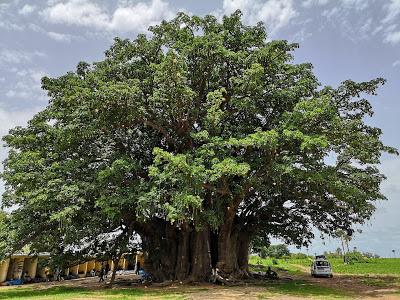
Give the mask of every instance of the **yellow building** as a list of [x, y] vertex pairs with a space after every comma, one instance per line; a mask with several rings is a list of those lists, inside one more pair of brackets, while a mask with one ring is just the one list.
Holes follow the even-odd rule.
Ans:
[[25, 274], [31, 278], [45, 276], [45, 272], [44, 268], [40, 267], [38, 263], [39, 259], [48, 259], [49, 255], [47, 254], [41, 254], [37, 256], [32, 256], [24, 254], [16, 254], [11, 256], [11, 257], [0, 262], [0, 283], [8, 280], [17, 279], [21, 279], [23, 276]]
[[[44, 253], [36, 256], [23, 254], [16, 254], [7, 259], [0, 261], [0, 283], [14, 279], [22, 279], [26, 273], [26, 275], [33, 279], [37, 278], [45, 280], [48, 274], [51, 274], [51, 270], [46, 266], [46, 261], [49, 257], [49, 254]], [[81, 263], [72, 265], [72, 266], [64, 270], [64, 275], [71, 275], [82, 278], [88, 276], [92, 270], [99, 271], [108, 264], [111, 271], [113, 271], [115, 266], [112, 260], [106, 261], [100, 261], [93, 259]], [[122, 270], [135, 269], [138, 261], [142, 267], [144, 264], [144, 257], [141, 252], [137, 252], [137, 254], [126, 254], [122, 256], [117, 265], [118, 270]]]

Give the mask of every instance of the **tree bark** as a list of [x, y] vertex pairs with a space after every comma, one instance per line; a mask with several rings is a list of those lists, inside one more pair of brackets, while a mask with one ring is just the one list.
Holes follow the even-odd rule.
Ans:
[[176, 274], [175, 278], [178, 280], [186, 280], [190, 272], [190, 239], [192, 230], [188, 224], [184, 224], [180, 232], [178, 241], [177, 250], [177, 258], [175, 270], [175, 274]]
[[112, 287], [115, 281], [116, 275], [117, 270], [120, 257], [117, 257], [119, 258], [113, 260], [113, 266], [112, 275], [110, 281], [110, 287]]
[[192, 246], [191, 266], [190, 281], [206, 281], [210, 278], [212, 271], [211, 263], [210, 244], [210, 239], [209, 228], [205, 227], [198, 231], [193, 231]]
[[216, 266], [219, 270], [223, 276], [229, 276], [234, 273], [238, 270], [236, 255], [236, 250], [237, 230], [234, 225], [234, 218], [236, 213], [234, 208], [230, 207], [227, 210], [224, 224], [220, 227], [218, 239], [218, 261]]
[[178, 241], [177, 232], [176, 234], [177, 229], [169, 223], [162, 220], [158, 219], [153, 221], [145, 228], [145, 232], [142, 236], [144, 255], [145, 253], [145, 264], [144, 269], [149, 273], [150, 273], [154, 281], [162, 281], [175, 279], [175, 270], [177, 251]]
[[156, 220], [152, 225], [147, 227], [145, 233], [142, 238], [145, 256], [145, 262], [144, 269], [151, 274], [153, 280], [159, 282], [169, 280], [208, 281], [212, 273], [212, 269], [218, 268], [221, 276], [225, 278], [236, 278], [248, 275], [248, 262], [250, 238], [248, 233], [240, 229], [239, 224], [235, 223], [234, 214], [232, 219], [226, 218], [226, 222], [222, 225], [218, 231], [211, 232], [209, 227], [205, 226], [200, 230], [196, 230], [192, 225], [186, 224], [181, 225], [179, 229], [171, 224], [161, 220]]
[[237, 248], [237, 258], [238, 266], [239, 270], [244, 274], [242, 275], [248, 276], [249, 272], [248, 265], [249, 254], [250, 242], [250, 236], [248, 232], [244, 231], [240, 231], [238, 235]]

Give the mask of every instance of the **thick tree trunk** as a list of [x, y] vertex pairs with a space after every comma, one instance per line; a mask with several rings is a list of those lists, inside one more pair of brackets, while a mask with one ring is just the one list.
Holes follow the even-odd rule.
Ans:
[[175, 278], [178, 280], [183, 280], [187, 279], [190, 272], [190, 241], [191, 233], [192, 229], [186, 224], [184, 224], [180, 232], [178, 241], [177, 250], [177, 258], [175, 270], [175, 274], [176, 274]]
[[248, 276], [249, 272], [248, 267], [249, 251], [250, 245], [250, 234], [245, 231], [240, 231], [238, 235], [237, 246], [237, 257], [238, 267], [241, 272], [246, 276]]
[[218, 239], [218, 261], [216, 266], [223, 276], [227, 277], [236, 274], [238, 270], [237, 257], [237, 246], [238, 230], [234, 223], [234, 219], [236, 214], [235, 209], [231, 207], [227, 210], [224, 224], [220, 227]]
[[220, 275], [225, 278], [236, 278], [248, 275], [248, 261], [250, 238], [246, 232], [241, 231], [238, 225], [231, 220], [220, 227], [219, 231], [211, 232], [209, 228], [205, 226], [199, 231], [195, 230], [192, 225], [184, 224], [179, 229], [164, 221], [156, 220], [152, 225], [147, 227], [144, 235], [142, 236], [144, 251], [146, 255], [144, 268], [152, 277], [154, 281], [176, 280], [203, 281], [209, 280], [212, 273], [212, 268], [218, 268]]
[[158, 219], [153, 221], [146, 229], [146, 233], [142, 235], [143, 246], [145, 255], [145, 262], [144, 269], [151, 274], [153, 280], [158, 281], [172, 280], [175, 279], [175, 269], [177, 253], [178, 239], [176, 231], [176, 228], [167, 222]]
[[190, 278], [191, 281], [205, 281], [209, 279], [211, 275], [212, 271], [211, 263], [210, 244], [210, 239], [209, 228], [205, 227], [199, 231], [194, 231], [192, 241], [191, 269]]

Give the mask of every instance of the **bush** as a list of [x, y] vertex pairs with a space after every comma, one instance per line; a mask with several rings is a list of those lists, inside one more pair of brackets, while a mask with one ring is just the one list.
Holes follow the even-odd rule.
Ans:
[[261, 258], [265, 258], [269, 257], [274, 258], [281, 258], [284, 256], [288, 256], [290, 255], [290, 251], [288, 250], [287, 246], [283, 244], [278, 244], [280, 245], [271, 245], [268, 247], [264, 246], [259, 248], [257, 252]]
[[290, 258], [295, 259], [307, 259], [310, 257], [306, 254], [302, 253], [292, 253], [290, 256]]
[[259, 256], [263, 259], [267, 258], [268, 256], [268, 252], [267, 247], [263, 246], [265, 247], [260, 248], [258, 252]]
[[347, 263], [351, 264], [358, 263], [368, 263], [374, 261], [365, 256], [360, 252], [358, 251], [351, 251], [353, 252], [348, 252], [346, 255], [346, 259]]

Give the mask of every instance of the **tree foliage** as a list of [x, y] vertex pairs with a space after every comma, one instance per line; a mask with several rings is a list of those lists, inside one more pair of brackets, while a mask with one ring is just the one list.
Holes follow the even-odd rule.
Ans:
[[384, 177], [376, 167], [383, 152], [396, 153], [395, 149], [386, 146], [380, 141], [381, 130], [366, 124], [365, 119], [373, 114], [370, 103], [364, 97], [376, 94], [377, 87], [386, 81], [380, 78], [359, 83], [347, 79], [338, 87], [321, 87], [309, 63], [293, 64], [292, 52], [299, 46], [282, 40], [268, 41], [263, 23], [252, 26], [243, 25], [239, 11], [219, 22], [214, 16], [194, 17], [181, 13], [173, 20], [150, 28], [149, 36], [142, 34], [133, 40], [116, 39], [102, 61], [91, 64], [80, 62], [75, 70], [57, 78], [43, 77], [42, 84], [50, 98], [49, 105], [32, 119], [27, 126], [14, 128], [4, 139], [10, 150], [3, 175], [6, 185], [2, 205], [16, 207], [11, 214], [11, 227], [15, 232], [14, 247], [30, 243], [33, 249], [51, 249], [59, 253], [122, 253], [137, 232], [141, 237], [149, 268], [158, 279], [181, 278], [205, 279], [214, 266], [227, 273], [246, 273], [249, 242], [256, 237], [267, 240], [271, 237], [278, 237], [296, 245], [307, 245], [313, 237], [313, 228], [332, 235], [338, 228], [352, 234], [354, 224], [365, 222], [373, 213], [375, 200], [385, 199], [378, 188]]
[[261, 248], [257, 248], [257, 252], [261, 258], [268, 258], [266, 257], [275, 258], [281, 258], [284, 256], [289, 256], [290, 252], [288, 248], [285, 244], [278, 244], [276, 245], [262, 246]]

